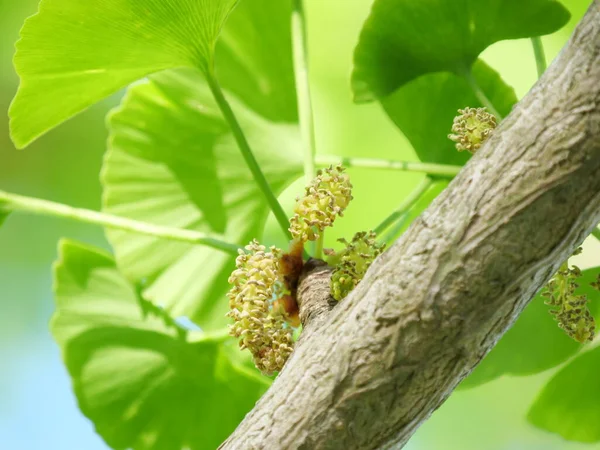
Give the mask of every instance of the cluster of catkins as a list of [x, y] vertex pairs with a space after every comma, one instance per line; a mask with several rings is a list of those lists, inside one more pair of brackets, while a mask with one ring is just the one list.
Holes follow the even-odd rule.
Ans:
[[352, 185], [342, 166], [331, 167], [318, 171], [317, 175], [311, 184], [307, 186], [303, 197], [297, 198], [293, 216], [290, 221], [290, 231], [294, 239], [303, 242], [317, 240], [324, 229], [332, 225], [337, 216], [342, 216], [344, 211], [352, 199]]
[[253, 356], [256, 367], [265, 374], [269, 375], [281, 369], [292, 351], [293, 344], [292, 335], [292, 329], [285, 324], [285, 318], [272, 307], [273, 302], [282, 288], [279, 263], [282, 252], [273, 246], [268, 253], [265, 247], [254, 240], [246, 247], [247, 253], [242, 250], [236, 260], [236, 268], [229, 278], [229, 283], [233, 286], [228, 294], [230, 307], [228, 316], [234, 319], [235, 323], [230, 326], [230, 334], [235, 337], [240, 338], [240, 349], [249, 349]]
[[[595, 335], [595, 321], [587, 306], [588, 298], [584, 295], [579, 295], [575, 292], [579, 286], [576, 281], [581, 275], [580, 269], [574, 265], [570, 267], [567, 260], [560, 268], [547, 285], [545, 291], [541, 294], [549, 299], [545, 303], [555, 308], [551, 311], [558, 323], [559, 327], [563, 329], [569, 336], [581, 343], [593, 340]], [[598, 283], [593, 283], [592, 286], [596, 288], [600, 288], [600, 279]], [[576, 255], [581, 252], [581, 247], [573, 254]]]
[[[236, 269], [228, 280], [232, 287], [228, 294], [230, 302], [230, 311], [227, 315], [234, 319], [234, 324], [230, 326], [230, 334], [240, 339], [240, 348], [247, 349], [252, 353], [256, 367], [267, 376], [280, 371], [290, 355], [293, 347], [293, 321], [281, 306], [283, 300], [290, 297], [289, 287], [284, 273], [282, 251], [274, 247], [268, 251], [256, 241], [252, 241], [239, 255], [236, 261]], [[299, 248], [301, 254], [304, 242], [316, 240], [326, 227], [332, 225], [336, 217], [341, 215], [352, 199], [351, 193], [352, 187], [349, 179], [342, 166], [332, 167], [319, 171], [303, 197], [297, 199], [294, 216], [290, 221], [290, 231], [293, 237], [292, 248]]]
[[493, 132], [497, 125], [496, 117], [492, 114], [488, 113], [485, 108], [468, 108], [458, 110], [459, 115], [453, 119], [452, 134], [447, 137], [456, 143], [456, 147], [458, 151], [468, 151], [474, 154], [490, 136]]
[[338, 261], [333, 272], [331, 282], [331, 293], [333, 298], [339, 301], [346, 297], [357, 285], [362, 279], [370, 266], [377, 256], [383, 252], [385, 245], [377, 243], [375, 231], [356, 233], [350, 242], [344, 239], [338, 240], [346, 246], [342, 251], [336, 254], [330, 253]]
[[[584, 295], [579, 295], [575, 292], [579, 286], [576, 281], [581, 275], [580, 269], [575, 266], [569, 267], [567, 260], [547, 285], [542, 295], [548, 298], [546, 304], [555, 308], [551, 311], [561, 328], [571, 337], [581, 343], [593, 340], [595, 335], [595, 321], [587, 306], [589, 299]], [[452, 128], [452, 134], [447, 137], [455, 142], [458, 151], [468, 151], [474, 154], [492, 134], [497, 125], [496, 117], [487, 112], [485, 108], [468, 108], [458, 110], [459, 115], [455, 117]], [[600, 274], [597, 282], [592, 283], [592, 287], [600, 290]], [[578, 255], [581, 251], [580, 247], [573, 255]]]

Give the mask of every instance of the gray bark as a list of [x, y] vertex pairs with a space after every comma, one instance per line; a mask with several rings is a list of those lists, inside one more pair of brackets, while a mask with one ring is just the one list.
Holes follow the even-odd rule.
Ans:
[[[595, 0], [566, 47], [538, 83], [502, 123], [491, 138], [446, 189], [391, 248], [377, 259], [355, 291], [329, 312], [326, 269], [317, 266], [314, 284], [306, 273], [298, 289], [305, 322], [304, 334], [280, 376], [221, 448], [227, 449], [356, 449], [401, 448], [421, 424], [435, 411], [511, 326], [532, 297], [600, 221], [600, 2]], [[314, 315], [303, 310], [309, 304], [320, 304]]]

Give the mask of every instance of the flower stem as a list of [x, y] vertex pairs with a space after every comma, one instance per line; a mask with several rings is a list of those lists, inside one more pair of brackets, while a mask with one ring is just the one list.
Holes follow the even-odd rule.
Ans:
[[207, 82], [222, 113], [229, 125], [240, 150], [259, 188], [263, 194], [271, 210], [285, 235], [291, 240], [291, 235], [289, 231], [289, 220], [272, 190], [253, 153], [237, 119], [218, 82], [213, 72], [207, 73]]
[[352, 167], [391, 170], [415, 172], [423, 172], [429, 175], [448, 178], [452, 178], [457, 175], [462, 168], [462, 166], [414, 162], [368, 158], [354, 158], [340, 157], [329, 155], [317, 155], [316, 160], [318, 166], [326, 166], [340, 164], [346, 167]]
[[304, 148], [304, 171], [307, 184], [311, 182], [316, 174], [315, 165], [316, 145], [313, 114], [310, 89], [308, 65], [307, 34], [303, 0], [294, 0], [293, 4], [292, 21], [293, 55], [294, 53], [294, 68], [298, 105], [298, 111], [300, 127]]
[[485, 94], [479, 85], [477, 81], [470, 70], [465, 70], [462, 74], [470, 86], [475, 95], [481, 104], [487, 108], [489, 112], [495, 115], [499, 120], [503, 119], [502, 115], [498, 112], [492, 103]]
[[401, 203], [397, 209], [392, 212], [389, 216], [373, 230], [379, 235], [411, 209], [421, 197], [429, 188], [432, 185], [433, 181], [430, 177], [426, 177], [411, 194]]
[[0, 208], [10, 211], [22, 211], [40, 215], [52, 216], [65, 218], [81, 222], [94, 224], [103, 226], [107, 228], [117, 229], [149, 236], [211, 247], [237, 256], [239, 246], [214, 238], [207, 234], [191, 230], [160, 226], [112, 215], [85, 209], [77, 208], [62, 204], [0, 191]]
[[532, 38], [531, 39], [535, 57], [537, 72], [539, 79], [543, 74], [547, 67], [544, 49], [541, 37], [537, 36]]

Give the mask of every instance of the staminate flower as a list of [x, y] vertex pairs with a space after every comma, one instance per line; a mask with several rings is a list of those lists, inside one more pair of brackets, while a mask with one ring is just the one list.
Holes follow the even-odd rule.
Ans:
[[279, 262], [281, 251], [273, 246], [268, 253], [265, 247], [254, 240], [246, 247], [247, 253], [241, 250], [236, 262], [236, 268], [229, 278], [229, 283], [233, 286], [228, 294], [229, 299], [230, 311], [227, 315], [236, 321], [230, 327], [230, 335], [240, 338], [240, 348], [250, 350], [253, 355], [256, 367], [267, 375], [280, 371], [291, 353], [293, 345], [291, 328], [286, 326], [284, 317], [272, 309], [273, 301], [280, 295], [281, 285]]
[[453, 126], [451, 130], [453, 134], [448, 135], [449, 139], [456, 142], [456, 147], [458, 151], [468, 151], [474, 154], [489, 137], [493, 132], [497, 125], [496, 117], [492, 114], [488, 113], [485, 108], [471, 108], [467, 108], [458, 110], [459, 115], [454, 118]]
[[[545, 291], [541, 294], [549, 299], [545, 303], [556, 308], [550, 312], [555, 316], [559, 326], [571, 337], [581, 343], [594, 340], [595, 332], [595, 321], [587, 306], [588, 298], [584, 295], [577, 295], [575, 290], [579, 287], [576, 281], [581, 275], [580, 269], [575, 266], [569, 267], [567, 260], [560, 268], [547, 285]], [[581, 247], [573, 254], [575, 255], [581, 253]]]
[[338, 240], [347, 247], [336, 255], [339, 261], [332, 275], [331, 284], [331, 292], [333, 297], [338, 301], [346, 297], [359, 283], [370, 266], [377, 256], [383, 252], [385, 245], [376, 243], [376, 233], [372, 231], [356, 233], [351, 242], [342, 239]]
[[352, 199], [352, 185], [342, 166], [331, 167], [323, 170], [319, 170], [311, 185], [306, 188], [305, 195], [297, 200], [293, 216], [290, 221], [290, 232], [295, 239], [304, 242], [317, 240], [321, 232], [328, 226], [332, 225], [337, 216], [342, 216], [344, 211]]

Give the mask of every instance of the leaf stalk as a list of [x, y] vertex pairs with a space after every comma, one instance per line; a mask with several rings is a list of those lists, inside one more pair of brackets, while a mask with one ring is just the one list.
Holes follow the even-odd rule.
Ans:
[[486, 95], [479, 85], [477, 81], [470, 70], [465, 70], [462, 74], [468, 83], [472, 90], [475, 95], [481, 104], [487, 108], [489, 112], [495, 115], [500, 121], [503, 117], [494, 106], [490, 99]]
[[428, 189], [432, 185], [433, 181], [430, 177], [425, 177], [424, 179], [410, 195], [385, 219], [373, 230], [378, 235], [379, 235], [411, 209]]
[[316, 158], [317, 165], [322, 167], [340, 164], [345, 167], [349, 167], [376, 169], [415, 172], [421, 172], [431, 176], [447, 178], [452, 178], [457, 175], [462, 168], [462, 166], [415, 162], [392, 160], [369, 158], [356, 158], [340, 157], [332, 155], [318, 155]]
[[21, 211], [39, 215], [51, 216], [64, 218], [80, 222], [98, 225], [105, 227], [159, 238], [184, 242], [191, 244], [207, 246], [237, 256], [240, 246], [223, 241], [208, 234], [191, 230], [161, 226], [86, 209], [72, 207], [67, 205], [36, 198], [28, 197], [6, 192], [0, 190], [0, 208], [10, 211]]
[[547, 67], [545, 53], [541, 37], [538, 36], [531, 38], [535, 59], [538, 77], [539, 79], [543, 74]]
[[295, 79], [298, 104], [298, 111], [300, 127], [304, 149], [304, 171], [307, 184], [311, 182], [316, 175], [315, 159], [316, 151], [316, 143], [309, 77], [306, 21], [303, 0], [294, 0], [293, 4], [292, 19], [292, 33]]
[[271, 188], [253, 153], [242, 129], [213, 72], [212, 71], [207, 74], [207, 82], [220, 109], [225, 119], [229, 125], [240, 150], [257, 184], [281, 228], [286, 236], [291, 240], [291, 235], [289, 231], [289, 220]]

